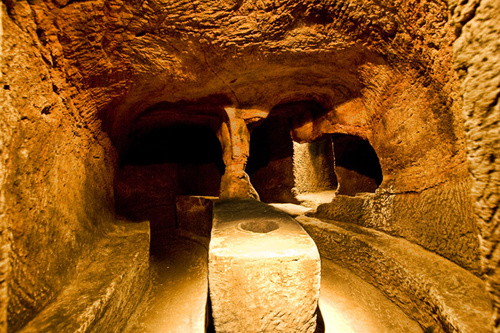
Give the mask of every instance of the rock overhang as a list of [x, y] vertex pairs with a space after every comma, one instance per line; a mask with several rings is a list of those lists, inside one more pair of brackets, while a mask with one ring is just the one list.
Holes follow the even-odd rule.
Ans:
[[[120, 104], [107, 111], [104, 117], [109, 129], [110, 136], [120, 143], [129, 131], [144, 119], [146, 115], [154, 113], [159, 123], [163, 121], [157, 117], [162, 114], [173, 119], [185, 117], [179, 121], [192, 122], [198, 116], [224, 119], [224, 107], [235, 107], [240, 110], [247, 123], [252, 123], [264, 118], [278, 105], [295, 102], [317, 102], [329, 110], [360, 96], [360, 92], [363, 87], [359, 74], [361, 66], [371, 66], [373, 63], [356, 64], [346, 68], [341, 68], [335, 63], [314, 63], [297, 66], [262, 62], [254, 65], [252, 69], [232, 69], [230, 74], [214, 73], [214, 77], [207, 81], [195, 78], [190, 82], [171, 81], [170, 85], [159, 84], [153, 92], [140, 84], [132, 84], [129, 91]], [[157, 77], [153, 74], [148, 77], [138, 79], [153, 81]], [[171, 91], [176, 85], [185, 87], [176, 92]], [[304, 58], [310, 57], [305, 54], [300, 56]]]
[[[124, 2], [119, 0], [97, 1], [59, 1], [34, 3], [38, 26], [37, 32], [48, 61], [65, 70], [69, 80], [98, 103], [97, 110], [105, 129], [118, 147], [122, 145], [136, 117], [156, 103], [200, 100], [212, 95], [225, 95], [236, 108], [259, 110], [268, 113], [274, 106], [291, 101], [312, 100], [321, 103], [328, 109], [361, 95], [373, 77], [394, 69], [401, 72], [416, 71], [441, 87], [452, 67], [441, 73], [437, 70], [450, 63], [452, 32], [442, 11], [446, 9], [445, 5], [426, 2], [419, 4], [342, 1], [219, 1], [173, 2], [156, 0]], [[415, 15], [417, 8], [426, 10], [424, 16]]]

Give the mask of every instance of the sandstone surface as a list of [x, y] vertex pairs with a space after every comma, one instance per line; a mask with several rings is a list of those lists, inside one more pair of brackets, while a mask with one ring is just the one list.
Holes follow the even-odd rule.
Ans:
[[500, 24], [500, 19], [498, 13], [500, 9], [500, 2], [492, 0], [461, 3], [456, 1], [449, 1], [449, 5], [458, 38], [454, 45], [455, 58], [454, 65], [461, 79], [463, 98], [463, 117], [465, 121], [465, 130], [467, 134], [467, 150], [470, 173], [472, 178], [472, 185], [471, 192], [474, 205], [474, 215], [480, 231], [481, 257], [482, 266], [489, 289], [494, 297], [495, 313], [491, 323], [496, 327], [496, 332], [500, 332], [500, 251], [498, 245], [500, 241], [500, 216], [499, 212], [500, 198], [498, 194], [500, 183], [500, 166], [498, 159], [500, 148], [500, 140], [498, 122], [500, 118], [500, 63], [499, 59], [500, 35], [498, 28]]

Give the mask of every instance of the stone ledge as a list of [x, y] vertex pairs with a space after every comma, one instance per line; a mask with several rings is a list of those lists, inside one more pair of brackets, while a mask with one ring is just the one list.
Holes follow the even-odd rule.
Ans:
[[367, 193], [363, 193], [355, 196], [339, 195], [337, 194], [331, 201], [331, 202], [319, 205], [316, 211], [306, 215], [323, 219], [330, 219], [343, 222], [353, 223], [361, 225], [365, 223], [365, 216], [364, 207], [368, 199], [374, 195]]
[[91, 254], [88, 258], [83, 259], [78, 264], [78, 273], [74, 280], [60, 293], [58, 297], [25, 326], [18, 333], [69, 332], [122, 332], [124, 328], [149, 286], [149, 243], [150, 239], [149, 222], [135, 223], [118, 222], [116, 226]]
[[425, 250], [419, 246], [402, 239], [393, 237], [378, 231], [349, 224], [301, 216], [297, 219], [315, 241], [322, 257], [329, 259], [349, 269], [365, 280], [378, 288], [410, 317], [418, 322], [426, 332], [459, 332], [463, 333], [490, 332], [490, 323], [492, 304], [483, 281], [468, 271], [438, 255]]

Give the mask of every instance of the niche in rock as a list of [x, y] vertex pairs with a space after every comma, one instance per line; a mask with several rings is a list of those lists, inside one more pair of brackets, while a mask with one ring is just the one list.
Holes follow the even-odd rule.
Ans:
[[340, 134], [333, 134], [332, 138], [334, 150], [335, 162], [335, 172], [339, 183], [338, 194], [353, 196], [358, 193], [367, 192], [374, 192], [382, 182], [383, 176], [378, 156], [368, 141], [354, 135]]
[[222, 149], [213, 129], [207, 126], [177, 123], [169, 126], [141, 131], [137, 130], [130, 135], [128, 149], [121, 155], [121, 164], [116, 177], [116, 207], [118, 213], [132, 219], [146, 219], [150, 221], [152, 230], [158, 230], [174, 228], [176, 223], [175, 212], [176, 195], [195, 195], [218, 196], [220, 189], [220, 179], [225, 167], [222, 158]]

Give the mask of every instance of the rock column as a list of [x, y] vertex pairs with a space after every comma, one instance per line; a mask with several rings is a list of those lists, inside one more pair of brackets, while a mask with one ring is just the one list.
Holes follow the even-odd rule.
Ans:
[[223, 153], [223, 159], [226, 167], [225, 172], [221, 179], [220, 199], [251, 198], [258, 199], [258, 195], [250, 182], [249, 176], [245, 171], [245, 167], [249, 156], [250, 138], [250, 134], [245, 121], [236, 108], [232, 107], [226, 107], [225, 110], [228, 117], [228, 121], [223, 123], [218, 135], [222, 145]]

